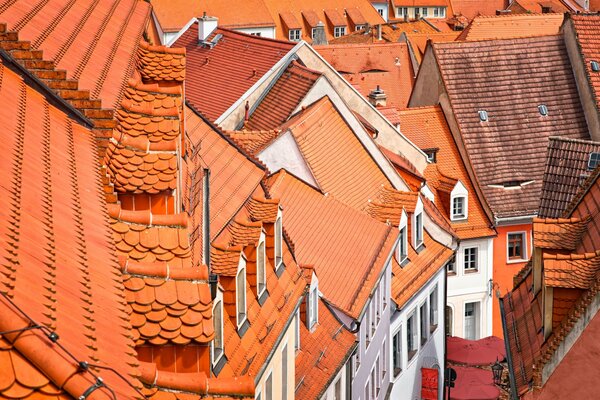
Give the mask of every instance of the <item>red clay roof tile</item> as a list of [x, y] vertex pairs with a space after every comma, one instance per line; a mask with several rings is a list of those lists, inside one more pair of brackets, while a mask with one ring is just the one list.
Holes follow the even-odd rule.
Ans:
[[600, 72], [593, 71], [591, 65], [591, 61], [600, 62], [599, 38], [600, 32], [600, 15], [570, 15], [574, 28], [575, 26], [576, 36], [583, 61], [585, 66], [588, 82], [595, 96], [596, 102], [596, 109], [600, 111]]
[[465, 30], [460, 35], [458, 40], [477, 40], [500, 39], [552, 35], [558, 34], [564, 19], [564, 14], [559, 14], [546, 13], [544, 14], [509, 14], [494, 16], [476, 16]]
[[559, 219], [549, 219], [533, 218], [533, 228], [534, 232], [533, 239], [535, 247], [546, 249], [566, 249], [571, 251], [575, 251], [587, 229], [589, 218], [583, 220], [579, 218]]

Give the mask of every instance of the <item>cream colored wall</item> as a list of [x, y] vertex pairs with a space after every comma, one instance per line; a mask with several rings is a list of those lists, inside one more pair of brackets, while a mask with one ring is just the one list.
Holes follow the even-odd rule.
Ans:
[[[261, 392], [261, 400], [266, 400], [266, 382], [270, 374], [272, 374], [273, 400], [289, 400], [295, 399], [295, 318], [298, 318], [298, 313], [294, 318], [285, 332], [280, 342], [269, 363], [266, 367], [256, 386], [255, 397], [256, 399]], [[287, 343], [287, 397], [283, 399], [282, 394], [282, 351]]]
[[[437, 8], [435, 7], [427, 7], [427, 14], [426, 16], [422, 15], [422, 17], [430, 19], [434, 18], [435, 19], [439, 18], [441, 19], [446, 17], [447, 12], [447, 8], [443, 6], [436, 7], [438, 8], [445, 8], [446, 10], [443, 16], [441, 15], [437, 16], [434, 16], [434, 8]], [[416, 17], [415, 7], [407, 7], [408, 9], [409, 18], [413, 19], [417, 18]], [[398, 8], [404, 8], [404, 6], [402, 6], [397, 3], [396, 4], [396, 17], [400, 18], [401, 17], [398, 12]], [[418, 7], [421, 14], [421, 9], [425, 7]]]

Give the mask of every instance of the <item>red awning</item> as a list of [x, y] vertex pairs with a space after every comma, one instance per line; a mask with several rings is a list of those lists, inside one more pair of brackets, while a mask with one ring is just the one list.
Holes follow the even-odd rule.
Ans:
[[455, 369], [457, 376], [455, 383], [455, 387], [450, 389], [450, 396], [451, 400], [497, 400], [500, 395], [500, 390], [493, 384], [493, 375], [491, 370], [487, 370], [471, 367], [451, 366]]
[[468, 340], [457, 337], [451, 337], [447, 338], [447, 358], [449, 362], [474, 366], [492, 365], [496, 360], [503, 361], [506, 356], [506, 352], [503, 340], [497, 337], [491, 336], [476, 341]]

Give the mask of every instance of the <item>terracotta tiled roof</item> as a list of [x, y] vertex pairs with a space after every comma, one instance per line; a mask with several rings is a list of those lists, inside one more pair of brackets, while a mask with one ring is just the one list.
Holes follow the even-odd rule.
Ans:
[[[301, 112], [297, 114], [280, 128], [282, 132], [290, 130], [305, 160], [320, 188], [339, 200], [357, 209], [364, 208], [368, 200], [378, 189], [383, 184], [389, 184], [388, 180], [380, 168], [332, 103], [328, 97], [324, 97]], [[336, 149], [335, 153], [331, 153], [331, 149]]]
[[505, 0], [489, 0], [483, 2], [479, 0], [450, 0], [454, 14], [462, 15], [470, 20], [479, 15], [495, 15], [497, 10], [504, 10], [508, 2]]
[[[89, 373], [79, 373], [77, 362], [48, 340], [47, 335], [52, 330], [59, 336], [58, 342], [79, 360], [112, 366], [135, 385], [135, 358], [124, 305], [123, 285], [119, 275], [108, 223], [92, 133], [77, 122], [81, 120], [67, 104], [51, 97], [49, 90], [39, 92], [28, 86], [27, 81], [7, 67], [5, 57], [0, 65], [0, 100], [3, 104], [0, 119], [3, 128], [0, 135], [5, 154], [0, 161], [0, 254], [3, 261], [0, 267], [0, 289], [14, 304], [47, 330], [31, 330], [27, 333], [2, 335], [0, 376], [2, 397], [46, 397], [42, 394], [79, 397], [96, 381]], [[21, 329], [32, 325], [4, 297], [0, 297], [0, 332]], [[128, 384], [114, 375], [101, 372], [104, 382], [115, 391], [118, 397], [131, 398], [137, 396]], [[99, 389], [99, 398], [110, 398], [107, 391]]]
[[573, 198], [592, 171], [589, 167], [590, 153], [600, 153], [600, 142], [586, 141], [555, 137], [550, 137], [549, 142], [540, 203], [539, 215], [542, 217], [557, 218], [561, 216]]
[[321, 73], [311, 70], [294, 61], [287, 68], [256, 108], [251, 114], [244, 128], [252, 130], [268, 130], [273, 129], [285, 122], [290, 117], [321, 75]]
[[310, 400], [316, 400], [322, 398], [324, 389], [328, 387], [336, 376], [339, 370], [349, 358], [355, 347], [356, 337], [345, 328], [333, 315], [322, 300], [319, 300], [319, 314], [318, 323], [312, 332], [308, 331], [304, 323], [300, 326], [300, 348], [296, 354], [295, 365], [296, 383], [295, 398]]
[[550, 35], [558, 34], [564, 18], [564, 14], [554, 13], [547, 13], [545, 14], [507, 14], [496, 16], [479, 16], [475, 17], [466, 29], [459, 35], [459, 40], [476, 40], [501, 39]]
[[186, 98], [199, 111], [214, 121], [220, 116], [269, 70], [294, 47], [294, 43], [280, 41], [248, 35], [218, 27], [207, 39], [212, 40], [216, 34], [224, 35], [214, 47], [198, 45], [198, 26], [195, 22], [175, 43], [173, 47], [186, 47], [188, 64], [192, 67], [187, 70], [186, 93]]
[[[370, 293], [382, 270], [397, 237], [397, 229], [376, 221], [329, 196], [325, 196], [285, 171], [281, 171], [269, 178], [267, 183], [270, 193], [279, 198], [285, 211], [285, 222], [286, 228], [296, 244], [296, 258], [302, 263], [313, 265], [319, 277], [319, 286], [326, 300], [352, 317], [357, 318], [362, 312]], [[353, 278], [347, 275], [347, 267], [353, 265]], [[369, 241], [362, 240], [369, 236]], [[356, 235], [357, 230], [363, 234]]]
[[354, 44], [319, 46], [315, 48], [326, 60], [352, 84], [359, 84], [358, 90], [364, 97], [368, 97], [369, 93], [379, 87], [384, 91], [387, 97], [387, 105], [402, 108], [406, 108], [415, 79], [415, 75], [410, 59], [407, 43], [381, 43], [379, 44]]
[[417, 253], [410, 243], [408, 247], [408, 258], [410, 262], [401, 268], [395, 256], [392, 258], [392, 276], [391, 295], [398, 308], [402, 308], [436, 273], [440, 271], [454, 254], [453, 250], [437, 242], [425, 231], [424, 234], [424, 243], [425, 249]]
[[419, 196], [417, 192], [408, 192], [398, 191], [389, 187], [382, 186], [372, 201], [369, 202], [366, 209], [367, 214], [375, 219], [385, 223], [390, 223], [398, 227], [403, 208], [408, 213], [414, 212]]
[[325, 16], [329, 22], [332, 26], [346, 26], [346, 21], [338, 11], [337, 9], [325, 9], [324, 12]]
[[565, 288], [571, 288], [588, 289], [595, 279], [600, 266], [600, 251], [593, 253], [579, 255], [573, 254], [566, 256], [558, 255], [544, 254], [544, 281], [547, 286]]
[[286, 11], [284, 12], [283, 12], [279, 15], [286, 29], [301, 29], [302, 25], [291, 12]]
[[138, 68], [138, 70], [144, 80], [149, 82], [168, 81], [178, 81], [182, 82], [185, 78], [185, 64], [186, 60], [185, 53], [185, 49], [177, 48], [169, 48], [162, 46], [152, 46], [143, 41], [140, 45], [138, 50], [140, 54]]
[[378, 38], [378, 26], [371, 26], [365, 29], [351, 32], [347, 35], [336, 38], [329, 41], [329, 45], [348, 44], [365, 44], [389, 42], [394, 43], [400, 42], [401, 33], [435, 33], [440, 31], [428, 22], [421, 20], [415, 21], [396, 21], [384, 24], [381, 24], [382, 33], [381, 34], [382, 38], [381, 42]]
[[426, 48], [428, 41], [435, 42], [451, 42], [456, 40], [460, 33], [459, 31], [450, 31], [448, 32], [420, 33], [407, 33], [408, 42], [411, 46], [416, 59], [419, 64], [420, 64]]
[[546, 249], [566, 249], [574, 252], [587, 228], [589, 217], [583, 220], [579, 218], [551, 219], [534, 218], [533, 221], [534, 234], [533, 238], [535, 247]]
[[163, 32], [179, 32], [192, 18], [201, 17], [205, 11], [207, 15], [219, 18], [219, 25], [226, 28], [271, 27], [275, 25], [272, 17], [265, 5], [263, 0], [248, 0], [238, 4], [234, 7], [227, 3], [220, 0], [204, 0], [200, 2], [193, 0], [152, 0], [153, 11], [157, 18], [160, 26]]
[[239, 131], [225, 131], [224, 133], [228, 136], [242, 148], [250, 154], [254, 156], [266, 147], [265, 146], [280, 135], [280, 130], [250, 130], [244, 129]]
[[137, 47], [148, 19], [150, 7], [148, 3], [135, 0], [129, 0], [118, 2], [103, 0], [89, 4], [78, 3], [74, 8], [69, 1], [63, 0], [54, 3], [26, 3], [17, 2], [7, 3], [0, 11], [0, 21], [7, 22], [9, 31], [19, 31], [19, 39], [30, 41], [32, 49], [43, 50], [45, 60], [52, 60], [57, 68], [65, 70], [68, 78], [78, 80], [80, 89], [89, 90], [92, 98], [101, 99], [104, 107], [114, 108], [118, 106], [121, 93], [131, 73]]
[[416, 192], [419, 191], [425, 180], [423, 176], [408, 159], [400, 154], [397, 154], [385, 148], [380, 146], [381, 151], [385, 155], [412, 190]]
[[352, 23], [354, 25], [362, 25], [367, 23], [368, 22], [361, 12], [360, 9], [356, 8], [348, 8], [346, 9], [345, 10], [348, 18]]
[[571, 2], [569, 7], [566, 2], [559, 0], [515, 0], [506, 8], [514, 13], [542, 13], [544, 7], [550, 8], [550, 11], [554, 13], [564, 13], [568, 12], [581, 11], [581, 7], [577, 6], [575, 1]]
[[[418, 142], [420, 146], [434, 146], [438, 149], [436, 155], [436, 163], [428, 165], [425, 171], [425, 177], [430, 188], [434, 193], [436, 205], [446, 222], [450, 224], [460, 239], [466, 239], [491, 236], [495, 235], [495, 231], [490, 227], [492, 224], [485, 212], [481, 201], [478, 197], [455, 143], [443, 113], [439, 105], [434, 107], [412, 108], [400, 112], [402, 132], [412, 141]], [[453, 189], [458, 179], [467, 189], [470, 195], [468, 205], [468, 221], [450, 222], [450, 199], [449, 194]], [[421, 147], [425, 149], [430, 147]]]
[[[497, 217], [534, 214], [538, 208], [544, 168], [544, 157], [549, 135], [583, 139], [588, 139], [589, 135], [565, 46], [561, 36], [546, 36], [531, 38], [470, 42], [434, 43], [433, 48], [463, 141], [479, 182], [492, 210]], [[477, 113], [482, 110], [487, 111], [488, 120], [483, 123]], [[548, 116], [542, 116], [538, 108], [542, 104], [547, 106]], [[551, 95], [545, 83], [550, 77], [553, 82]], [[522, 59], [523, 54], [529, 54], [526, 61]], [[518, 75], [520, 79], [516, 81], [512, 78]], [[470, 80], [465, 83], [466, 75]]]
[[577, 40], [579, 44], [579, 50], [582, 56], [586, 71], [587, 78], [596, 99], [596, 109], [600, 111], [600, 72], [593, 72], [591, 66], [591, 61], [600, 62], [600, 15], [571, 15], [570, 17], [575, 28]]

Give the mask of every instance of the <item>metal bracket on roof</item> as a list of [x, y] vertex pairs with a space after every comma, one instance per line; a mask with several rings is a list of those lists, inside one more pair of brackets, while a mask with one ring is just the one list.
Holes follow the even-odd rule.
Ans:
[[209, 47], [211, 49], [215, 47], [223, 37], [223, 35], [219, 33], [218, 33], [210, 40], [206, 40], [200, 41], [200, 43], [199, 44], [205, 47]]
[[79, 396], [78, 400], [85, 400], [96, 390], [100, 388], [105, 386], [103, 381], [102, 378], [98, 377], [96, 381], [96, 383], [91, 386], [80, 396]]

